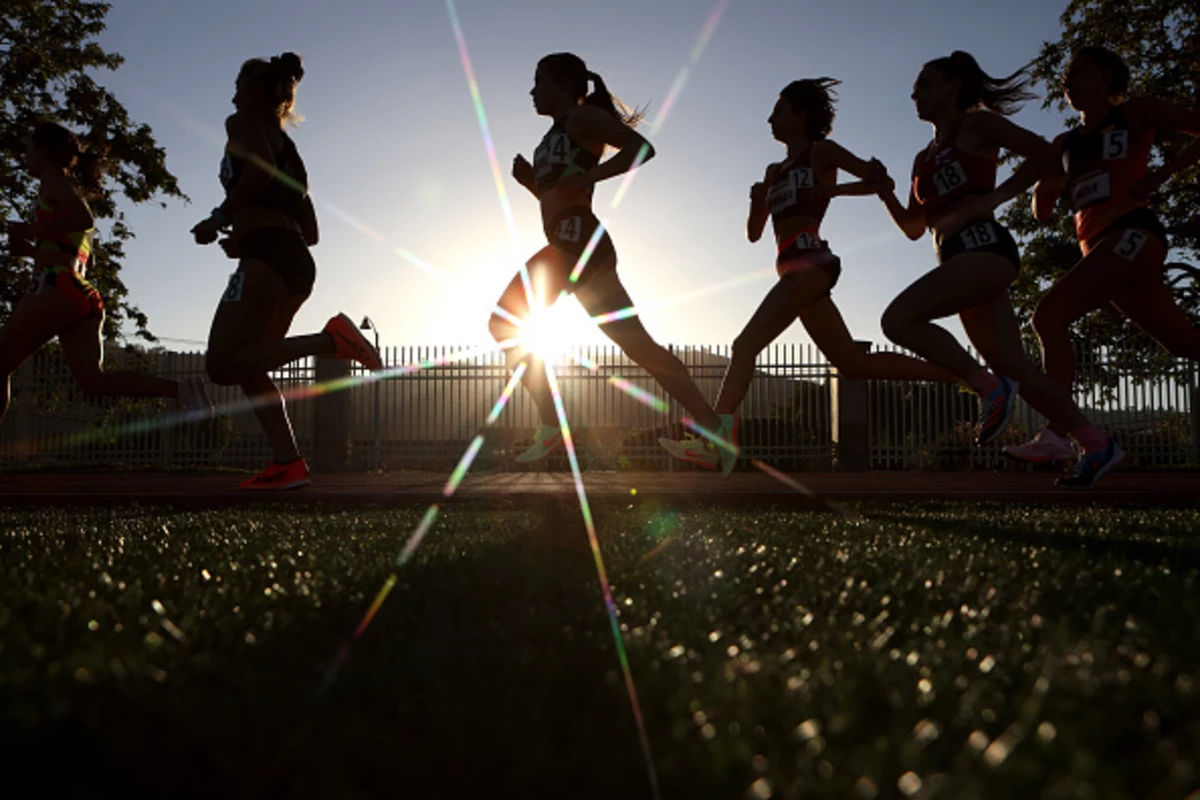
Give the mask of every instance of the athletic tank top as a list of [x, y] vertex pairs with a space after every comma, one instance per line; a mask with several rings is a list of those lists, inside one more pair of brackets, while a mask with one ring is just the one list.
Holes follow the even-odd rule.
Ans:
[[822, 190], [811, 164], [812, 143], [788, 165], [781, 168], [777, 178], [768, 189], [767, 202], [771, 212], [772, 223], [778, 233], [782, 221], [801, 216], [813, 218], [820, 223], [829, 205], [829, 195]]
[[[63, 252], [73, 256], [77, 259], [81, 268], [85, 266], [91, 254], [91, 238], [94, 228], [90, 228], [84, 231], [46, 234], [37, 238], [37, 249], [42, 251]], [[56, 209], [39, 196], [35, 217], [38, 222], [55, 222], [65, 215], [61, 210]]]
[[913, 193], [918, 202], [925, 207], [927, 219], [935, 217], [968, 196], [988, 193], [995, 188], [997, 162], [993, 159], [968, 153], [957, 147], [956, 143], [961, 125], [961, 120], [947, 137], [947, 144], [935, 150], [936, 142], [931, 142], [917, 158], [913, 172]]
[[[294, 220], [298, 215], [301, 201], [307, 196], [308, 185], [306, 168], [294, 143], [286, 133], [281, 131], [282, 145], [275, 154], [275, 167], [271, 183], [259, 192], [247, 205], [251, 207], [278, 210]], [[237, 183], [245, 169], [247, 161], [244, 157], [227, 150], [221, 162], [219, 176], [227, 195]]]
[[562, 177], [584, 173], [599, 163], [600, 156], [584, 147], [570, 137], [565, 130], [565, 119], [556, 121], [543, 138], [535, 150], [533, 164], [536, 186], [539, 191], [552, 187]]
[[1123, 215], [1143, 205], [1135, 202], [1128, 195], [1129, 186], [1146, 173], [1154, 133], [1153, 129], [1138, 131], [1130, 126], [1121, 108], [1115, 105], [1105, 117], [1100, 127], [1091, 133], [1084, 133], [1081, 127], [1073, 128], [1062, 141], [1062, 165], [1066, 177], [1065, 193], [1073, 213], [1077, 236], [1081, 242], [1089, 241]]

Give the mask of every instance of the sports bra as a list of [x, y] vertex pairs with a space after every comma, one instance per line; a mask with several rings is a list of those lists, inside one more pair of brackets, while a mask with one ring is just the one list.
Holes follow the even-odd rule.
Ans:
[[1062, 141], [1062, 165], [1065, 176], [1065, 194], [1073, 213], [1077, 236], [1081, 242], [1089, 241], [1121, 216], [1145, 204], [1135, 202], [1128, 194], [1129, 185], [1146, 174], [1154, 130], [1136, 130], [1130, 125], [1120, 106], [1113, 106], [1095, 131], [1086, 134], [1081, 127], [1073, 128]]
[[[81, 268], [85, 266], [92, 250], [91, 236], [95, 229], [91, 228], [83, 231], [45, 234], [36, 238], [38, 251], [61, 252], [66, 253], [77, 259]], [[64, 212], [52, 206], [39, 196], [35, 216], [37, 222], [53, 222], [63, 218]]]
[[940, 213], [968, 196], [988, 193], [995, 188], [997, 164], [995, 159], [969, 153], [957, 147], [956, 143], [962, 123], [961, 119], [947, 137], [948, 144], [936, 150], [934, 140], [917, 157], [913, 171], [913, 194], [917, 201], [925, 207], [927, 219], [936, 217]]
[[768, 188], [767, 202], [771, 212], [772, 223], [777, 233], [782, 221], [801, 216], [813, 218], [819, 223], [826, 212], [830, 199], [828, 194], [822, 191], [811, 163], [812, 143], [789, 164], [781, 167], [778, 177]]
[[[308, 189], [306, 168], [294, 143], [286, 133], [281, 131], [282, 143], [275, 155], [275, 165], [271, 183], [261, 190], [246, 204], [250, 207], [278, 210], [294, 220], [298, 216], [300, 203], [307, 195]], [[241, 177], [247, 164], [247, 159], [227, 149], [220, 166], [219, 177], [227, 196]]]
[[562, 177], [584, 173], [597, 165], [600, 159], [600, 155], [589, 150], [571, 138], [566, 131], [565, 119], [556, 121], [543, 138], [535, 150], [533, 164], [536, 187], [540, 191], [555, 185]]

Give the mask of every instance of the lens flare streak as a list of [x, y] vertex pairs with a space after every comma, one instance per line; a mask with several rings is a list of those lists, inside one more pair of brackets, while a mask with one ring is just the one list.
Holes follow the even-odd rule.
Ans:
[[621, 631], [595, 528], [562, 398], [553, 368], [549, 363], [545, 363], [545, 373], [553, 401], [573, 478], [580, 508], [597, 572], [615, 645], [638, 731], [643, 756], [645, 761], [653, 795], [656, 799], [660, 797], [657, 775], [640, 705]]

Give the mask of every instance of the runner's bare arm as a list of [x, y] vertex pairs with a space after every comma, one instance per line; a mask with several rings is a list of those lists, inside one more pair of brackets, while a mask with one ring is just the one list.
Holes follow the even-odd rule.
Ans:
[[770, 215], [767, 199], [769, 188], [778, 174], [780, 164], [772, 163], [766, 169], [763, 180], [751, 186], [750, 195], [750, 207], [747, 220], [747, 235], [750, 242], [757, 242], [761, 238], [766, 222]]
[[617, 154], [594, 167], [582, 176], [568, 176], [560, 184], [579, 178], [593, 184], [627, 172], [654, 157], [655, 151], [652, 145], [641, 135], [608, 112], [594, 106], [584, 105], [573, 110], [567, 118], [566, 129], [569, 136], [578, 141], [595, 143], [610, 146], [618, 150]]
[[[1065, 180], [1060, 159], [1055, 157], [1048, 165], [1046, 170], [1034, 186], [1032, 200], [1032, 212], [1037, 221], [1044, 223], [1050, 219], [1056, 204], [1061, 196]], [[1057, 136], [1052, 145], [1052, 153], [1061, 153], [1062, 143], [1066, 133]]]
[[914, 190], [911, 184], [907, 205], [902, 204], [896, 196], [893, 188], [888, 188], [885, 183], [881, 188], [879, 195], [894, 222], [909, 239], [914, 241], [920, 239], [927, 227], [926, 215], [924, 208], [916, 199]]

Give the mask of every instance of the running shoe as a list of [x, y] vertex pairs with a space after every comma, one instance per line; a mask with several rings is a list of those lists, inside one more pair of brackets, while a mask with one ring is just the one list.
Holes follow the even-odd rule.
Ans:
[[1004, 448], [1004, 453], [1013, 458], [1025, 462], [1038, 464], [1070, 460], [1078, 457], [1074, 444], [1068, 439], [1057, 434], [1044, 426], [1031, 441], [1021, 445], [1010, 445]]
[[343, 359], [356, 361], [372, 372], [383, 369], [383, 364], [377, 352], [349, 317], [343, 313], [329, 319], [323, 330], [331, 335], [335, 345], [336, 355]]
[[188, 421], [209, 421], [213, 416], [213, 406], [207, 395], [202, 378], [196, 377], [190, 377], [179, 381], [178, 400], [185, 410]]
[[528, 463], [542, 459], [564, 443], [560, 426], [543, 424], [538, 426], [533, 437], [533, 444], [515, 458], [516, 463]]
[[663, 437], [658, 438], [659, 445], [675, 458], [709, 469], [716, 469], [720, 464], [720, 458], [715, 448], [706, 440], [694, 435], [689, 435], [680, 441]]
[[720, 414], [721, 425], [717, 433], [718, 441], [713, 443], [714, 447], [719, 455], [723, 478], [728, 478], [735, 466], [739, 455], [738, 434], [738, 427], [739, 421], [735, 414]]
[[1106, 447], [1102, 450], [1089, 453], [1084, 453], [1076, 464], [1074, 474], [1070, 477], [1056, 479], [1056, 485], [1061, 487], [1083, 489], [1090, 488], [1109, 470], [1124, 459], [1124, 452], [1116, 441], [1109, 437]]
[[990, 443], [1003, 433], [1011, 418], [1012, 411], [1018, 391], [1018, 386], [1016, 382], [1002, 376], [996, 376], [999, 382], [998, 386], [986, 396], [980, 396], [980, 406], [976, 442], [980, 448]]
[[278, 491], [296, 488], [310, 484], [309, 469], [303, 458], [299, 458], [283, 465], [272, 461], [265, 470], [241, 483], [238, 488], [245, 490], [257, 490]]

